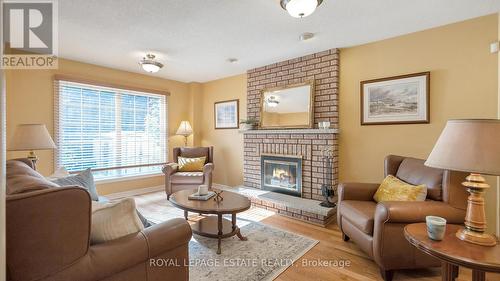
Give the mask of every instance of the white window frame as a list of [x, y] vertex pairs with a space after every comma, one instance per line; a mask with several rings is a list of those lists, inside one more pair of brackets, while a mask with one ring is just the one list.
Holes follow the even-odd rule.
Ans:
[[[54, 78], [54, 137], [57, 147], [60, 141], [59, 135], [60, 126], [59, 128], [60, 118], [59, 114], [60, 100], [60, 88], [62, 83], [79, 87], [102, 91], [109, 91], [121, 94], [129, 94], [141, 96], [149, 96], [160, 97], [164, 99], [164, 109], [160, 113], [164, 127], [162, 131], [164, 142], [164, 161], [157, 163], [152, 163], [99, 168], [93, 168], [92, 173], [96, 172], [114, 170], [122, 170], [142, 167], [157, 166], [164, 165], [168, 160], [168, 151], [169, 147], [168, 140], [168, 98], [170, 94], [168, 92], [146, 89], [127, 87], [113, 84], [77, 79], [70, 77], [56, 75]], [[120, 175], [101, 178], [97, 178], [96, 181], [104, 183], [124, 180], [129, 179], [151, 177], [161, 175], [161, 170], [156, 172], [137, 173], [130, 175]], [[59, 149], [56, 148], [54, 152], [54, 170], [61, 167]], [[119, 100], [115, 106], [115, 114], [119, 114], [121, 106]], [[121, 127], [120, 118], [115, 118], [119, 132], [121, 131]], [[72, 171], [69, 173], [77, 173], [81, 171]], [[121, 146], [116, 149], [120, 150]]]

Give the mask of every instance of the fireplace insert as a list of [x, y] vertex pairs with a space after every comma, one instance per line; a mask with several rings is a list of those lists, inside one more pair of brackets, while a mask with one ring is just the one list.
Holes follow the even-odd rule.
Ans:
[[302, 193], [302, 158], [299, 156], [273, 155], [261, 155], [261, 189], [301, 197]]

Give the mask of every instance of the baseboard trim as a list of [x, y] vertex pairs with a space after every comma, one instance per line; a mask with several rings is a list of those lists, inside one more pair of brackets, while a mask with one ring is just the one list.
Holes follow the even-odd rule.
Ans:
[[114, 200], [129, 197], [160, 191], [164, 190], [165, 187], [162, 185], [158, 186], [150, 187], [145, 188], [135, 189], [127, 191], [114, 193], [103, 195], [111, 200]]

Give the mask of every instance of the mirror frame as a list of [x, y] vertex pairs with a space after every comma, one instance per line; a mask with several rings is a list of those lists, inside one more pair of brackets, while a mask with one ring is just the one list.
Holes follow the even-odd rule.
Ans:
[[[299, 83], [295, 83], [277, 87], [267, 88], [261, 90], [260, 97], [260, 117], [259, 128], [264, 129], [287, 129], [314, 128], [314, 106], [315, 84], [315, 80], [309, 80], [304, 82]], [[309, 117], [308, 124], [295, 125], [289, 126], [277, 126], [263, 125], [264, 117], [263, 113], [264, 111], [264, 96], [265, 92], [282, 90], [294, 88], [303, 86], [310, 85], [310, 96], [309, 113]]]

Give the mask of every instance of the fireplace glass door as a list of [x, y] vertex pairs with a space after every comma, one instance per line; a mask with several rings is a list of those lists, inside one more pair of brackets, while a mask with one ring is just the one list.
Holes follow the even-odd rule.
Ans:
[[291, 195], [301, 197], [301, 187], [302, 179], [301, 174], [302, 160], [301, 158], [293, 157], [275, 156], [267, 155], [261, 157], [261, 175], [262, 189]]

